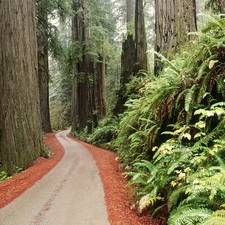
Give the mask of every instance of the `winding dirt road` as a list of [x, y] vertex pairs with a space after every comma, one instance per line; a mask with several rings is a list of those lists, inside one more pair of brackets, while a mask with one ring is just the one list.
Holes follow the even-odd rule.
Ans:
[[65, 150], [65, 153], [61, 161], [46, 175], [33, 186], [9, 204], [0, 210], [0, 225], [109, 225], [107, 212], [104, 197], [103, 187], [100, 179], [98, 169], [91, 155], [86, 148], [66, 136], [68, 131], [58, 132], [56, 136], [63, 146]]

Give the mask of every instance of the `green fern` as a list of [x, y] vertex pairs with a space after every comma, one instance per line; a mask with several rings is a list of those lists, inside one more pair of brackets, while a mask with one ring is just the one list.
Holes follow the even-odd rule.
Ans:
[[225, 225], [225, 210], [223, 209], [219, 210], [218, 210], [214, 212], [213, 213], [210, 217], [200, 224], [201, 225]]
[[[136, 89], [133, 84], [138, 83], [138, 90], [126, 104], [127, 111], [121, 116], [117, 134], [113, 142], [124, 166], [130, 166], [126, 175], [130, 177], [129, 186], [134, 187], [133, 193], [137, 198], [137, 206], [141, 201], [145, 202], [142, 206], [149, 207], [152, 212], [159, 201], [159, 208], [167, 203], [170, 214], [169, 224], [199, 224], [209, 219], [225, 200], [224, 193], [224, 184], [225, 144], [223, 140], [225, 136], [225, 112], [224, 108], [225, 90], [224, 78], [225, 62], [225, 55], [224, 32], [225, 22], [218, 18], [214, 18], [209, 26], [214, 29], [206, 28], [203, 32], [191, 33], [197, 36], [196, 41], [189, 45], [190, 51], [186, 51], [176, 56], [170, 61], [164, 58], [165, 67], [160, 76], [146, 75], [144, 80], [135, 80], [128, 85], [130, 90]], [[158, 200], [163, 197], [163, 201]]]
[[168, 221], [168, 225], [191, 225], [195, 224], [195, 225], [199, 224], [211, 216], [212, 212], [211, 210], [202, 208], [203, 209], [199, 209], [191, 208], [191, 205], [186, 205], [184, 206], [179, 208], [174, 211], [170, 217]]

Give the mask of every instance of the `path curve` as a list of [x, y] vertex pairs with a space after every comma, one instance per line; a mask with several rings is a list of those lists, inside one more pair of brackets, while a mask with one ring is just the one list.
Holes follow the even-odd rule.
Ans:
[[57, 139], [61, 142], [65, 150], [65, 153], [62, 159], [53, 169], [34, 185], [9, 204], [0, 210], [0, 225], [67, 225], [109, 225], [107, 212], [104, 197], [103, 187], [100, 179], [98, 169], [91, 155], [87, 149], [67, 136], [70, 131], [63, 131], [56, 134]]

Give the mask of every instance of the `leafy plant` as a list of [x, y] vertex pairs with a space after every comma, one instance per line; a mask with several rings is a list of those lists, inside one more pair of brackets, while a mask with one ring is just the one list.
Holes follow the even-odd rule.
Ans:
[[[171, 213], [169, 219], [169, 224], [199, 224], [212, 216], [212, 212], [219, 209], [220, 205], [224, 204], [225, 198], [225, 190], [224, 186], [225, 178], [225, 165], [223, 155], [225, 150], [224, 141], [220, 139], [222, 134], [225, 134], [225, 120], [223, 108], [217, 107], [223, 103], [213, 104], [210, 110], [198, 109], [193, 113], [199, 116], [195, 124], [173, 125], [174, 131], [163, 132], [164, 135], [169, 135], [172, 137], [158, 147], [154, 147], [155, 154], [152, 161], [143, 160], [139, 162], [134, 162], [132, 171], [126, 172], [131, 178], [128, 185], [135, 187], [133, 194], [137, 196], [136, 203], [141, 211], [148, 207], [153, 211], [167, 204], [168, 209]], [[218, 119], [218, 125], [212, 130], [208, 129], [204, 121], [211, 117]], [[204, 134], [195, 136], [199, 133]]]
[[[164, 58], [165, 67], [159, 77], [155, 77], [151, 75], [146, 75], [139, 89], [137, 94], [127, 101], [126, 105], [127, 109], [122, 117], [119, 126], [118, 139], [114, 141], [115, 147], [124, 164], [130, 165], [131, 161], [137, 158], [151, 160], [154, 154], [152, 150], [154, 146], [159, 146], [170, 137], [169, 132], [173, 132], [173, 127], [168, 127], [169, 124], [175, 124], [184, 130], [179, 134], [183, 142], [187, 141], [191, 137], [190, 145], [194, 143], [196, 138], [203, 138], [205, 131], [199, 132], [199, 126], [206, 126], [206, 130], [209, 132], [217, 125], [218, 121], [216, 117], [207, 117], [207, 120], [202, 119], [199, 124], [195, 124], [198, 119], [198, 113], [205, 110], [206, 114], [208, 109], [212, 113], [210, 107], [213, 103], [225, 100], [225, 86], [224, 82], [225, 76], [224, 72], [225, 68], [225, 56], [224, 31], [225, 21], [219, 17], [211, 19], [210, 23], [202, 32], [190, 33], [197, 39], [188, 45], [189, 50], [183, 48], [183, 52], [170, 61]], [[167, 130], [167, 134], [162, 137], [161, 133]], [[194, 123], [196, 128], [189, 126]], [[196, 137], [190, 133], [195, 132]], [[220, 113], [215, 109], [215, 113]], [[186, 127], [182, 126], [186, 123]]]
[[0, 182], [6, 179], [7, 177], [7, 173], [5, 171], [1, 171], [3, 172], [0, 172]]
[[94, 129], [93, 133], [89, 136], [88, 141], [92, 143], [93, 144], [100, 146], [100, 147], [111, 148], [110, 145], [111, 147], [110, 141], [116, 137], [117, 135], [118, 126], [118, 122], [117, 118], [114, 117], [110, 118], [109, 117], [101, 120], [98, 127]]

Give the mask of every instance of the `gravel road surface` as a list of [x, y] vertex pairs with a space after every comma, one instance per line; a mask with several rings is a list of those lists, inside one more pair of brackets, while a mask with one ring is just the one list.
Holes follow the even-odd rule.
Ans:
[[46, 175], [33, 186], [26, 191], [16, 199], [0, 210], [0, 225], [109, 225], [107, 212], [104, 197], [103, 187], [100, 179], [98, 169], [91, 155], [86, 148], [66, 136], [69, 131], [64, 131], [56, 134], [56, 136], [63, 146], [65, 150], [65, 153], [61, 161]]

